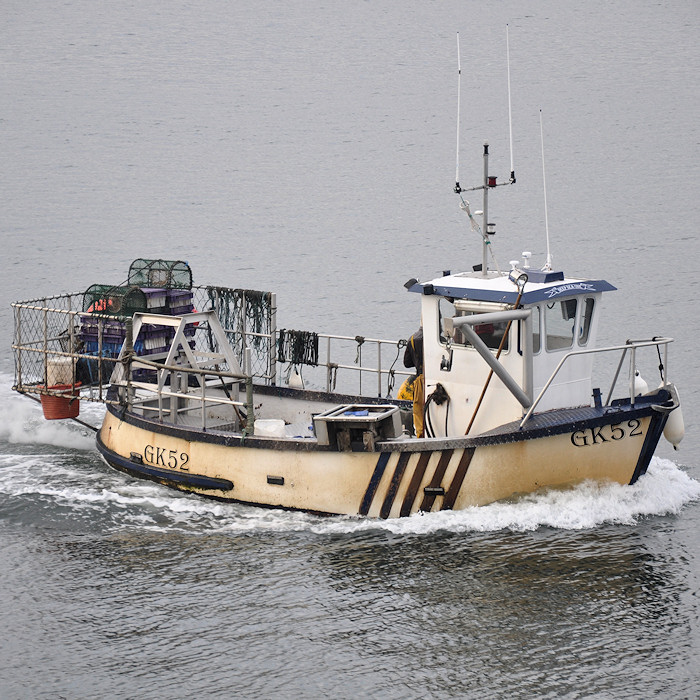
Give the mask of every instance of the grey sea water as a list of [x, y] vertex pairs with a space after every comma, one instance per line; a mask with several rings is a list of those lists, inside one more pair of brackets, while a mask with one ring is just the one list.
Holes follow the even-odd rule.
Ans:
[[[326, 3], [199, 2], [49, 3], [5, 0], [0, 31], [0, 233], [2, 245], [0, 348], [0, 698], [377, 697], [693, 698], [700, 695], [700, 545], [700, 441], [698, 437], [698, 275], [700, 55], [696, 47], [700, 9], [696, 2], [360, 2]], [[35, 405], [13, 394], [11, 301], [123, 281], [132, 259], [158, 257], [189, 260], [196, 282], [276, 291], [281, 326], [373, 337], [406, 337], [418, 323], [416, 302], [402, 282], [480, 262], [480, 246], [454, 196], [458, 30], [462, 54], [461, 184], [480, 183], [482, 143], [490, 142], [493, 173], [505, 180], [510, 170], [505, 45], [505, 24], [509, 24], [516, 186], [496, 190], [490, 201], [500, 265], [531, 249], [535, 265], [544, 263], [545, 235], [539, 114], [543, 115], [549, 228], [554, 262], [569, 274], [607, 279], [620, 290], [607, 296], [602, 343], [667, 334], [673, 338], [668, 374], [680, 387], [687, 432], [679, 453], [662, 442], [647, 475], [632, 487], [590, 485], [468, 511], [381, 522], [307, 516], [202, 501], [112, 472], [99, 460], [88, 430], [43, 421]], [[659, 375], [652, 357], [643, 370], [651, 385]], [[101, 411], [93, 405], [80, 415], [98, 425]]]

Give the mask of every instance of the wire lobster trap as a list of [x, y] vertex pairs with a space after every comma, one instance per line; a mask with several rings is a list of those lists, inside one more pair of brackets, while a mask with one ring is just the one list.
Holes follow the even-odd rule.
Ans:
[[134, 313], [147, 311], [147, 298], [145, 294], [138, 286], [112, 286], [100, 284], [94, 284], [85, 291], [83, 298], [83, 311], [124, 318], [132, 317]]
[[136, 259], [131, 264], [128, 275], [127, 285], [148, 288], [192, 289], [192, 276], [191, 269], [185, 261], [175, 261], [159, 259]]

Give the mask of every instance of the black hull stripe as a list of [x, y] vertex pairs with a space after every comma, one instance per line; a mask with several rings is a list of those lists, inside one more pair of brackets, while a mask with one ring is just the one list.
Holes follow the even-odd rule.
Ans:
[[668, 418], [669, 413], [654, 412], [651, 417], [649, 426], [637, 464], [633, 475], [629, 483], [634, 484], [646, 471], [659, 441]]
[[474, 453], [474, 448], [465, 448], [457, 468], [455, 475], [443, 501], [442, 510], [450, 510], [453, 508], [458, 495], [462, 487], [463, 483]]
[[359, 508], [359, 515], [367, 515], [377, 490], [380, 481], [382, 477], [391, 454], [390, 452], [382, 452], [380, 455]]
[[168, 483], [206, 489], [225, 491], [231, 491], [234, 486], [232, 482], [226, 479], [192, 474], [185, 472], [158, 468], [133, 462], [109, 450], [101, 440], [98, 433], [96, 443], [98, 449], [106, 461], [117, 470], [126, 472], [139, 477], [163, 483]]
[[[454, 450], [444, 450], [441, 455], [433, 476], [430, 482], [429, 487], [434, 489], [440, 487], [443, 478], [450, 460], [454, 453]], [[425, 494], [419, 511], [430, 512], [436, 499], [436, 493], [428, 493]]]
[[418, 490], [422, 481], [430, 458], [432, 453], [428, 452], [424, 452], [420, 456], [415, 469], [403, 502], [400, 511], [400, 517], [406, 517], [410, 514], [418, 492]]
[[391, 481], [380, 510], [380, 517], [384, 519], [388, 518], [390, 512], [396, 496], [397, 491], [401, 483], [409, 460], [412, 454], [408, 453], [402, 453], [399, 458]]

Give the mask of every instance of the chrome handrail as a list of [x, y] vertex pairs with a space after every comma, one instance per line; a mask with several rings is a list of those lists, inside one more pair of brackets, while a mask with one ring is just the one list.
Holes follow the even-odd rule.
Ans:
[[664, 366], [663, 383], [667, 383], [666, 374], [667, 346], [674, 340], [671, 338], [659, 337], [646, 340], [629, 340], [623, 345], [598, 348], [575, 350], [568, 353], [562, 358], [521, 421], [519, 428], [522, 429], [531, 416], [566, 361], [571, 357], [579, 355], [595, 354], [609, 352], [621, 351], [622, 354], [604, 405], [608, 407], [623, 363], [628, 350], [632, 350], [630, 362], [631, 366], [630, 399], [634, 406], [634, 379], [636, 367], [636, 359], [635, 355], [636, 349], [644, 347], [664, 346]]

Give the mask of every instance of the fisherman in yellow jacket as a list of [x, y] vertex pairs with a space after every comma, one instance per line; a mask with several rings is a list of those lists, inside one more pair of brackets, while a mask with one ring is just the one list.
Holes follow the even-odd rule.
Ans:
[[416, 437], [422, 438], [424, 433], [424, 390], [423, 357], [423, 330], [421, 326], [417, 332], [412, 335], [407, 344], [403, 359], [405, 367], [415, 367], [417, 376], [413, 382], [413, 420]]

